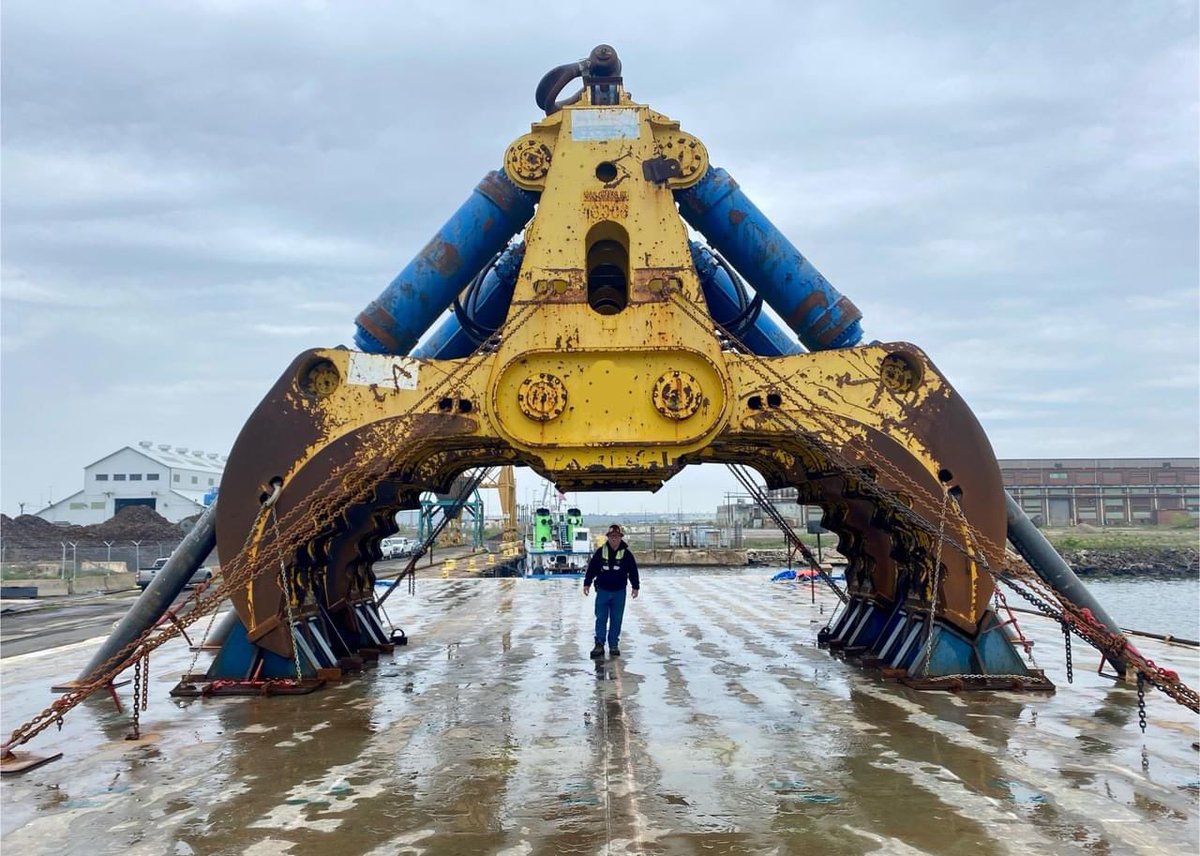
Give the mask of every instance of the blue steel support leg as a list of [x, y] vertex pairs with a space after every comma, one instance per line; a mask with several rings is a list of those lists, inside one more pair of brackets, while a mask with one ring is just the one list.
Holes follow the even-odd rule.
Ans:
[[[737, 323], [747, 308], [742, 299], [750, 295], [740, 295], [738, 289], [729, 273], [708, 248], [697, 242], [691, 242], [689, 246], [710, 314], [715, 321], [728, 329], [730, 324]], [[745, 319], [740, 337], [742, 342], [752, 353], [762, 356], [774, 356], [801, 353], [804, 349], [768, 316], [759, 313], [753, 320]]]
[[849, 299], [839, 293], [746, 196], [728, 173], [721, 169], [710, 167], [701, 181], [691, 187], [675, 192], [681, 215], [719, 251], [797, 334], [804, 345], [812, 351], [853, 346], [861, 340], [860, 312]]
[[499, 170], [485, 176], [470, 197], [411, 262], [356, 319], [355, 343], [362, 350], [370, 353], [407, 354], [420, 337], [463, 289], [532, 217], [538, 195], [517, 187]]
[[[524, 242], [509, 245], [479, 284], [477, 294], [471, 298], [471, 305], [463, 307], [471, 320], [480, 327], [490, 330], [500, 327], [506, 318], [525, 253]], [[479, 343], [471, 333], [464, 329], [457, 315], [452, 314], [422, 343], [411, 352], [412, 357], [434, 359], [456, 359], [468, 356], [475, 351]]]

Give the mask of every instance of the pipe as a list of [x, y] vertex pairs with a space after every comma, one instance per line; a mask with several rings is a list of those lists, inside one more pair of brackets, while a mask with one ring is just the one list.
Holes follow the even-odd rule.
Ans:
[[89, 683], [97, 677], [105, 664], [157, 623], [216, 545], [215, 527], [218, 498], [210, 505], [172, 553], [164, 567], [157, 572], [151, 582], [134, 603], [76, 680], [80, 684]]
[[709, 167], [704, 177], [694, 186], [675, 192], [681, 215], [745, 277], [747, 281], [799, 336], [801, 342], [811, 351], [854, 346], [862, 339], [861, 313], [850, 300], [838, 292], [745, 195], [730, 175], [721, 169]]
[[[1122, 632], [1126, 635], [1130, 635], [1157, 640], [1167, 643], [1189, 647], [1200, 647], [1200, 641], [1176, 637], [1170, 634], [1159, 634], [1127, 628], [1122, 628]], [[1046, 618], [1045, 614], [1039, 610], [1013, 606], [1004, 607], [1006, 611]]]
[[[525, 251], [525, 244], [521, 242], [508, 246], [477, 287], [477, 294], [470, 298], [463, 296], [471, 302], [465, 309], [476, 324], [489, 329], [499, 328], [506, 318]], [[411, 357], [431, 359], [455, 359], [468, 356], [478, 348], [478, 342], [462, 326], [457, 315], [450, 315], [430, 337], [412, 351]]]
[[406, 354], [457, 295], [497, 252], [532, 219], [538, 194], [518, 188], [501, 171], [488, 172], [470, 196], [408, 265], [357, 317], [354, 340], [359, 349], [369, 353]]
[[[713, 319], [724, 326], [736, 320], [744, 309], [735, 284], [729, 273], [717, 260], [709, 249], [698, 242], [690, 242], [689, 246], [710, 314]], [[762, 356], [775, 356], [802, 353], [803, 349], [789, 334], [778, 326], [771, 318], [760, 313], [754, 321], [741, 335], [741, 341], [752, 353]]]
[[[1074, 604], [1089, 609], [1096, 620], [1114, 635], [1123, 635], [1123, 631], [1077, 577], [1070, 567], [1028, 517], [1017, 502], [1005, 491], [1008, 527], [1007, 538], [1043, 581]], [[1106, 658], [1120, 674], [1125, 674], [1128, 665], [1105, 654]]]

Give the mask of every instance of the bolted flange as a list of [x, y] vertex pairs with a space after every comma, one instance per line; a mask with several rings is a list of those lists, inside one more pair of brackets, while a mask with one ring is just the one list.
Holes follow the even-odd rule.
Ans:
[[547, 175], [552, 158], [552, 152], [549, 146], [536, 137], [527, 135], [512, 144], [506, 153], [505, 166], [516, 176], [528, 182], [538, 181]]
[[557, 376], [546, 373], [541, 373], [525, 378], [520, 384], [517, 395], [518, 403], [523, 414], [531, 420], [543, 422], [553, 420], [562, 414], [566, 406], [567, 392], [565, 385]]
[[912, 391], [920, 385], [923, 373], [919, 364], [913, 356], [902, 351], [895, 351], [886, 355], [881, 362], [880, 371], [881, 381], [887, 389], [896, 394], [904, 394]]
[[658, 412], [668, 418], [679, 420], [686, 419], [696, 413], [700, 405], [702, 397], [700, 385], [696, 378], [688, 372], [673, 370], [662, 374], [655, 382], [652, 394], [653, 403]]

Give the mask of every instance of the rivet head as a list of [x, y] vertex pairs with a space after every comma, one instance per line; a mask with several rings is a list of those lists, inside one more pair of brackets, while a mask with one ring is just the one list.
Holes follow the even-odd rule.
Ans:
[[520, 384], [517, 395], [518, 404], [523, 414], [531, 420], [542, 422], [550, 421], [560, 416], [565, 409], [567, 401], [567, 389], [559, 378], [551, 374], [539, 373], [538, 375], [527, 377]]
[[660, 414], [670, 419], [681, 420], [687, 419], [696, 413], [702, 400], [702, 391], [696, 378], [688, 372], [673, 370], [663, 373], [655, 382], [652, 393], [653, 404]]

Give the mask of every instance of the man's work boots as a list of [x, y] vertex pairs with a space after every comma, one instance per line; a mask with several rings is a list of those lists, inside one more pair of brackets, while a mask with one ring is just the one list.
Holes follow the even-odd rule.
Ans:
[[597, 642], [589, 654], [592, 659], [599, 659], [604, 657], [604, 648], [603, 643]]
[[611, 657], [615, 657], [620, 656], [620, 651], [618, 647], [610, 647], [609, 653]]

